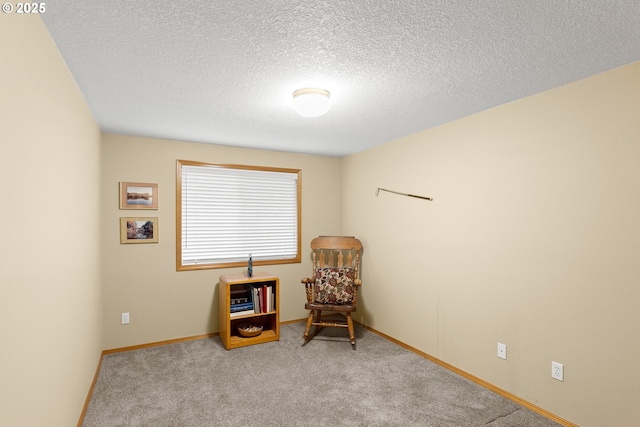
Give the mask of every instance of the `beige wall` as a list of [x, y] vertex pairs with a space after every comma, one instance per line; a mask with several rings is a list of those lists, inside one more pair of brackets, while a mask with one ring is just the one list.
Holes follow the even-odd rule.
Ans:
[[[365, 246], [361, 320], [379, 330], [582, 426], [640, 426], [640, 370], [637, 363], [640, 358], [640, 62], [603, 74], [462, 119], [343, 159], [343, 232], [362, 236]], [[387, 193], [375, 196], [377, 187], [433, 197], [433, 203]], [[565, 365], [565, 379], [562, 383], [550, 378], [552, 359]], [[508, 361], [496, 358], [497, 342], [508, 345]]]
[[[321, 234], [340, 234], [340, 209], [330, 210], [325, 208], [325, 200], [340, 199], [334, 195], [339, 190], [340, 176], [340, 160], [335, 158], [236, 148], [214, 145], [105, 134], [102, 145], [102, 195], [103, 213], [102, 230], [105, 348], [109, 349], [209, 333], [218, 331], [218, 314], [217, 283], [221, 274], [240, 273], [244, 268], [176, 272], [175, 185], [177, 159], [219, 163], [241, 164], [302, 169], [302, 263], [256, 267], [256, 271], [267, 271], [278, 276], [281, 282], [281, 321], [306, 318], [304, 289], [299, 280], [311, 274], [309, 244], [311, 239]], [[159, 210], [118, 210], [118, 185], [119, 181], [159, 183]], [[159, 225], [159, 244], [119, 244], [119, 218], [127, 216], [157, 216]], [[121, 312], [130, 312], [131, 324], [120, 325]]]
[[71, 426], [76, 424], [96, 369], [102, 347], [101, 287], [99, 265], [100, 180], [99, 163], [100, 131], [39, 16], [0, 14], [0, 191], [2, 206], [0, 213], [0, 426]]

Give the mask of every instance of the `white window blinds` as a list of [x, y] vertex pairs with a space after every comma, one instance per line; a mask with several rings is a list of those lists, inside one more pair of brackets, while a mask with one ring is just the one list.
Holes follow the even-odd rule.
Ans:
[[236, 265], [246, 265], [250, 253], [254, 262], [269, 261], [299, 262], [299, 170], [257, 168], [229, 165], [187, 164], [178, 162], [180, 207], [179, 211], [181, 227], [180, 236], [180, 267], [197, 266], [224, 267]]

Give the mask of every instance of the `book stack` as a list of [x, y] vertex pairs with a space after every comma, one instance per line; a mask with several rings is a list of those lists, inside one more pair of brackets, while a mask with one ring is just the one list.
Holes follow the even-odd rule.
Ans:
[[254, 309], [253, 294], [252, 290], [250, 286], [245, 286], [245, 287], [233, 289], [230, 292], [230, 317], [235, 317], [255, 313]]

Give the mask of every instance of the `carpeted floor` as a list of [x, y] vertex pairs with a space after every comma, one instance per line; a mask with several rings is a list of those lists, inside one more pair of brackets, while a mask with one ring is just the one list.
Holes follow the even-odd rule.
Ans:
[[445, 369], [424, 358], [356, 325], [357, 350], [353, 351], [343, 330], [327, 327], [305, 347], [301, 346], [304, 323], [282, 325], [280, 341], [226, 351], [217, 337], [106, 355], [83, 423], [83, 427], [146, 426], [230, 426], [435, 426], [550, 427], [558, 424]]

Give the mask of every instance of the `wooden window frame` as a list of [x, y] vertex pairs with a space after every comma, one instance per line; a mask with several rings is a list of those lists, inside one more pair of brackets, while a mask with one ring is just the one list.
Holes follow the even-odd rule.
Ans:
[[296, 169], [230, 164], [222, 164], [183, 160], [177, 160], [176, 179], [176, 271], [184, 271], [239, 267], [247, 266], [247, 258], [241, 261], [225, 262], [216, 262], [187, 264], [183, 264], [183, 187], [183, 166], [245, 170], [245, 171], [280, 172], [288, 174], [296, 174], [297, 178], [296, 192], [297, 196], [296, 205], [296, 245], [297, 247], [295, 256], [282, 259], [261, 259], [253, 257], [253, 266], [297, 263], [301, 263], [301, 201], [302, 197], [301, 170]]

